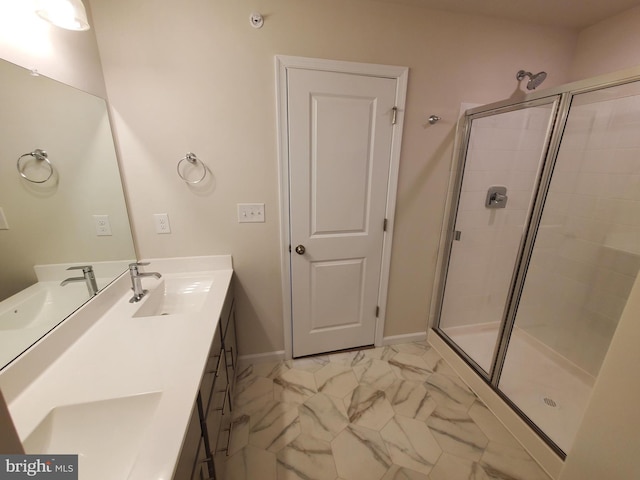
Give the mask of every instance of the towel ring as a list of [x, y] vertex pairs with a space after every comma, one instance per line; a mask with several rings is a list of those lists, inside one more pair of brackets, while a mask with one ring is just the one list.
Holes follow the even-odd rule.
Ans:
[[[201, 182], [206, 176], [207, 172], [207, 168], [203, 161], [198, 158], [194, 153], [189, 152], [181, 159], [180, 159], [177, 165], [177, 172], [180, 178], [187, 183], [192, 184], [197, 184]], [[197, 166], [198, 162], [202, 166], [203, 174], [198, 180], [192, 181], [184, 177], [180, 171], [180, 165], [185, 161], [189, 162], [192, 166]]]
[[[25, 179], [30, 182], [39, 184], [44, 183], [49, 180], [52, 176], [54, 172], [53, 167], [49, 159], [46, 151], [40, 149], [36, 149], [29, 153], [24, 154], [19, 157], [17, 161], [17, 169], [21, 177]], [[21, 168], [21, 159], [28, 156], [30, 156], [39, 161], [43, 161], [47, 164], [50, 171], [46, 179], [42, 180], [34, 180], [28, 177], [24, 172], [23, 168]]]

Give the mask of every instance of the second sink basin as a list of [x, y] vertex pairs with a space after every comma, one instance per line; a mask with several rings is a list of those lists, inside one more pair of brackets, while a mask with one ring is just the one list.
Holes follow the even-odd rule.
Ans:
[[79, 454], [79, 468], [83, 478], [95, 480], [109, 480], [126, 478], [135, 460], [146, 430], [154, 415], [161, 396], [161, 392], [148, 393], [57, 407], [52, 410], [23, 442], [26, 453], [37, 454]]
[[164, 275], [157, 287], [147, 294], [147, 298], [143, 298], [143, 303], [133, 316], [140, 317], [194, 313], [200, 311], [213, 283], [213, 276], [207, 273], [200, 274], [170, 274]]

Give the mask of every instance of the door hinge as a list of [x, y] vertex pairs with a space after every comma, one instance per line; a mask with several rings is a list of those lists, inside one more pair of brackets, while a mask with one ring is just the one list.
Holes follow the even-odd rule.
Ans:
[[459, 241], [461, 240], [461, 231], [457, 230], [455, 230], [454, 233], [454, 240]]
[[380, 307], [378, 306], [376, 306], [376, 311], [375, 315], [377, 319], [379, 316]]
[[386, 232], [387, 230], [388, 223], [388, 219], [386, 217], [383, 222], [383, 231]]
[[392, 109], [392, 119], [391, 124], [394, 125], [397, 123], [397, 119], [398, 107], [396, 106], [395, 105]]

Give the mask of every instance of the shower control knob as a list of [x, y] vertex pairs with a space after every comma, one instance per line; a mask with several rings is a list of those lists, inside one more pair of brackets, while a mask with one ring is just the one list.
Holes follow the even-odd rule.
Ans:
[[306, 250], [304, 246], [303, 245], [299, 245], [295, 247], [295, 252], [300, 255], [302, 255], [304, 254]]

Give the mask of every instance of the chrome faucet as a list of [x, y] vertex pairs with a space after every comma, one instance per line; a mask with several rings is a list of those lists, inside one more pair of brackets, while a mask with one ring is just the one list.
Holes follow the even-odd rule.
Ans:
[[137, 262], [129, 264], [130, 275], [132, 282], [132, 289], [134, 293], [133, 297], [128, 301], [132, 303], [140, 301], [143, 297], [149, 291], [142, 288], [141, 279], [143, 277], [147, 277], [152, 276], [158, 279], [161, 278], [161, 274], [157, 272], [140, 272], [138, 268], [140, 266], [146, 266], [150, 264], [147, 262]]
[[84, 266], [75, 266], [67, 268], [67, 270], [82, 270], [84, 276], [80, 277], [71, 277], [66, 279], [62, 281], [60, 285], [63, 286], [73, 282], [85, 282], [88, 290], [89, 296], [91, 297], [97, 294], [98, 288], [93, 269], [92, 265], [86, 265]]

